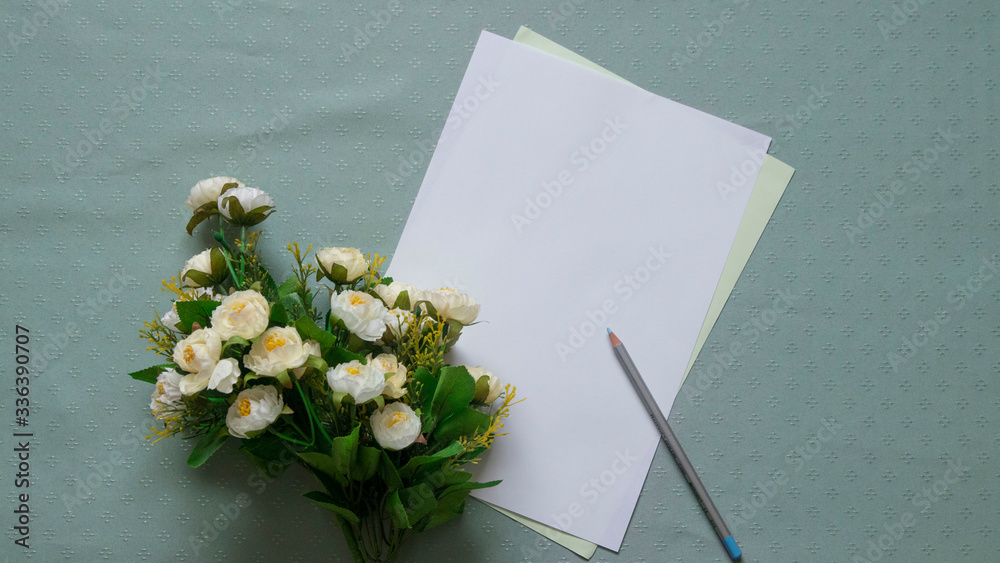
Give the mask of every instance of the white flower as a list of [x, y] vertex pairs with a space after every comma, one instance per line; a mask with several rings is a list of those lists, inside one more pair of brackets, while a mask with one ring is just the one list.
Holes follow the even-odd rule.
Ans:
[[385, 324], [388, 330], [393, 336], [398, 337], [405, 333], [409, 327], [415, 320], [415, 316], [412, 312], [402, 309], [394, 308], [388, 310], [383, 318]]
[[284, 407], [282, 398], [278, 394], [274, 387], [267, 385], [260, 385], [240, 392], [235, 401], [230, 407], [227, 413], [226, 420], [230, 435], [245, 439], [257, 434], [277, 419]]
[[180, 321], [180, 319], [176, 307], [176, 303], [173, 303], [171, 309], [159, 320], [162, 324], [171, 330], [178, 332], [181, 330], [176, 326]]
[[419, 300], [422, 299], [421, 292], [413, 286], [399, 282], [394, 281], [387, 285], [378, 284], [373, 288], [375, 292], [389, 308], [394, 307], [399, 294], [406, 290], [412, 310], [413, 305]]
[[474, 382], [478, 382], [481, 377], [488, 376], [488, 392], [482, 396], [477, 392], [476, 400], [489, 404], [495, 401], [503, 390], [500, 384], [500, 379], [490, 371], [480, 366], [464, 366], [473, 378]]
[[176, 410], [181, 404], [182, 394], [179, 387], [181, 380], [183, 376], [174, 369], [167, 369], [158, 375], [156, 384], [151, 399], [150, 408], [154, 416], [158, 418], [169, 415], [170, 411]]
[[220, 357], [222, 345], [221, 340], [216, 332], [210, 328], [202, 328], [194, 331], [187, 337], [178, 342], [175, 346], [173, 354], [173, 360], [180, 368], [189, 373], [182, 378], [179, 386], [183, 395], [191, 395], [207, 387], [209, 379]]
[[472, 298], [466, 294], [451, 288], [442, 288], [438, 290], [428, 290], [421, 292], [421, 299], [429, 301], [439, 315], [445, 319], [453, 319], [464, 325], [470, 324], [476, 320], [480, 311], [480, 305]]
[[366, 365], [354, 359], [353, 361], [338, 365], [328, 370], [326, 375], [328, 383], [333, 391], [347, 393], [353, 398], [356, 404], [362, 404], [380, 395], [387, 384], [383, 373], [370, 364]]
[[407, 369], [405, 365], [398, 363], [398, 359], [394, 354], [384, 353], [372, 358], [370, 354], [368, 357], [368, 365], [373, 367], [382, 374], [385, 381], [385, 386], [381, 394], [392, 399], [397, 399], [403, 396], [406, 392], [404, 387], [407, 377]]
[[343, 320], [348, 330], [363, 340], [373, 342], [385, 334], [386, 326], [384, 319], [387, 309], [383, 303], [366, 293], [349, 290], [331, 296], [331, 311], [334, 315]]
[[239, 188], [244, 185], [236, 178], [220, 176], [199, 181], [195, 186], [191, 188], [190, 194], [185, 203], [193, 213], [204, 204], [211, 202], [217, 201], [222, 194], [222, 189], [225, 184], [235, 183]]
[[[364, 274], [369, 269], [369, 263], [357, 248], [328, 247], [320, 250], [315, 254], [321, 272], [333, 281], [339, 283], [346, 283], [353, 282]], [[334, 272], [335, 265], [342, 267], [346, 271]]]
[[259, 293], [253, 290], [236, 291], [222, 300], [220, 305], [212, 312], [211, 326], [220, 336], [224, 340], [237, 336], [249, 340], [257, 337], [267, 328], [270, 312], [270, 306], [267, 300]]
[[370, 421], [376, 441], [384, 448], [388, 450], [400, 450], [410, 445], [419, 437], [421, 430], [421, 422], [419, 418], [411, 408], [402, 402], [395, 402], [387, 405], [382, 409], [372, 414]]
[[242, 186], [227, 191], [219, 197], [218, 202], [219, 212], [227, 219], [235, 223], [247, 226], [254, 225], [264, 220], [274, 209], [274, 203], [270, 196], [258, 188]]
[[211, 260], [211, 255], [212, 249], [210, 248], [192, 257], [186, 261], [182, 269], [182, 282], [187, 285], [193, 287], [199, 287], [205, 285], [187, 277], [189, 271], [199, 272], [211, 278], [213, 272]]
[[241, 372], [237, 361], [231, 358], [227, 358], [219, 361], [212, 371], [207, 385], [209, 389], [214, 389], [227, 394], [233, 392], [233, 386], [239, 379]]
[[[313, 356], [321, 357], [321, 348], [319, 343], [314, 340], [306, 340], [303, 345], [306, 353]], [[297, 379], [301, 378], [304, 374], [307, 368], [304, 365], [293, 369], [293, 372]]]
[[300, 367], [306, 362], [312, 348], [305, 345], [296, 329], [292, 327], [272, 327], [261, 334], [251, 347], [249, 353], [244, 356], [244, 366], [258, 375], [274, 377], [283, 371]]

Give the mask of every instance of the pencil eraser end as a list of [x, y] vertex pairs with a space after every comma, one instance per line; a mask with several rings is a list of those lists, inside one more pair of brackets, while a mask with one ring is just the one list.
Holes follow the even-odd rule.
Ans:
[[732, 560], [737, 560], [741, 558], [742, 554], [740, 549], [732, 535], [730, 535], [723, 540], [723, 543], [728, 553]]

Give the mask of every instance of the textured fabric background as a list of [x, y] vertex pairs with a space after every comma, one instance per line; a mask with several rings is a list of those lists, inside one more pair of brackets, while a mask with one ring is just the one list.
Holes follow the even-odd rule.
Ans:
[[[868, 2], [600, 2], [592, 0], [525, 2], [313, 2], [240, 0], [144, 2], [25, 0], [0, 6], [0, 277], [0, 422], [3, 553], [10, 561], [348, 561], [347, 551], [331, 517], [298, 495], [313, 484], [302, 472], [265, 484], [231, 447], [198, 471], [183, 465], [191, 444], [178, 440], [147, 443], [149, 388], [125, 375], [155, 361], [136, 334], [141, 322], [169, 303], [157, 286], [209, 241], [184, 234], [186, 192], [198, 179], [226, 173], [272, 193], [280, 211], [265, 223], [267, 255], [275, 266], [291, 261], [281, 246], [288, 240], [392, 253], [480, 29], [511, 37], [523, 23], [649, 90], [776, 137], [770, 152], [798, 170], [673, 409], [671, 422], [751, 561], [985, 561], [995, 557], [997, 477], [1000, 278], [994, 274], [1000, 213], [996, 5], [988, 0]], [[599, 550], [593, 561], [723, 561], [725, 554], [664, 447], [659, 450], [620, 554]], [[578, 557], [472, 500], [464, 517], [409, 542], [404, 561], [575, 561]], [[30, 329], [31, 368], [29, 425], [16, 426], [16, 324]], [[18, 493], [30, 493], [30, 550], [14, 545]], [[17, 431], [30, 431], [30, 488], [17, 489]], [[203, 532], [210, 521], [222, 532]]]

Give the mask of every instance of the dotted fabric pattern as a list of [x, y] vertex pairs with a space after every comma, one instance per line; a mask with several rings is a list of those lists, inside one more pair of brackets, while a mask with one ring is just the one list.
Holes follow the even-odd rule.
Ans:
[[[1000, 187], [995, 172], [998, 156], [997, 7], [987, 0], [866, 2], [715, 1], [369, 2], [362, 3], [237, 0], [145, 2], [25, 0], [0, 7], [0, 272], [0, 379], [2, 551], [10, 561], [349, 561], [349, 554], [332, 517], [299, 495], [313, 485], [302, 471], [265, 483], [232, 447], [196, 471], [183, 464], [191, 445], [179, 439], [145, 442], [150, 388], [125, 375], [156, 361], [136, 334], [143, 321], [170, 304], [158, 283], [210, 243], [207, 232], [185, 235], [187, 190], [201, 178], [229, 174], [271, 193], [279, 211], [265, 223], [265, 257], [275, 266], [290, 262], [284, 242], [355, 246], [391, 255], [481, 29], [512, 37], [522, 23], [651, 91], [775, 137], [770, 153], [798, 169], [671, 412], [671, 423], [745, 552], [744, 561], [982, 561], [994, 559], [1000, 487], [996, 468], [1000, 316]], [[725, 553], [664, 447], [659, 448], [619, 554], [598, 549], [596, 562], [725, 561]], [[401, 561], [576, 562], [579, 557], [472, 500], [462, 518], [408, 541]], [[31, 368], [29, 424], [16, 425], [16, 324], [30, 329]], [[18, 493], [30, 495], [30, 550], [15, 545]], [[30, 431], [30, 488], [15, 488], [20, 431]]]

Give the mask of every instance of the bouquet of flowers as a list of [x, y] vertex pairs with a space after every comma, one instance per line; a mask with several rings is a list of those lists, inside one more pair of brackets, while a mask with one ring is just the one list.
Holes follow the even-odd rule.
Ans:
[[[477, 483], [460, 467], [476, 461], [500, 433], [516, 392], [483, 367], [448, 366], [444, 354], [478, 315], [480, 306], [470, 297], [452, 289], [420, 290], [378, 275], [383, 258], [350, 248], [322, 248], [308, 261], [311, 246], [302, 251], [297, 243], [288, 244], [293, 272], [279, 284], [264, 265], [258, 248], [260, 231], [250, 232], [275, 210], [269, 195], [229, 177], [216, 177], [195, 184], [186, 203], [193, 214], [187, 226], [189, 235], [202, 223], [217, 217], [216, 244], [187, 261], [178, 276], [162, 283], [175, 299], [168, 313], [147, 323], [140, 333], [167, 362], [129, 374], [154, 386], [150, 408], [158, 424], [152, 428], [157, 439], [178, 434], [197, 441], [186, 463], [197, 468], [232, 437], [249, 460], [270, 478], [296, 463], [314, 474], [321, 489], [304, 496], [333, 512], [356, 562], [394, 561], [401, 542], [410, 532], [427, 530], [461, 514], [470, 491], [500, 482]], [[329, 311], [316, 306], [329, 302]]]

